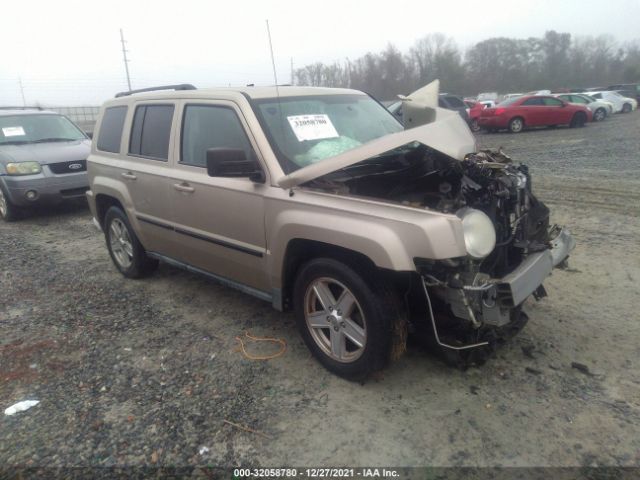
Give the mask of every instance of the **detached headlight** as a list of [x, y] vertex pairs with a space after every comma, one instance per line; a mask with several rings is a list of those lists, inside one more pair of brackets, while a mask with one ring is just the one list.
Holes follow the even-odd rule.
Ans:
[[28, 175], [41, 173], [42, 169], [41, 165], [37, 162], [21, 162], [19, 163], [8, 163], [6, 166], [6, 170], [8, 175]]
[[463, 208], [457, 212], [457, 216], [461, 218], [462, 222], [465, 244], [467, 252], [470, 256], [477, 259], [484, 258], [492, 252], [495, 246], [496, 240], [496, 235], [494, 225], [488, 216], [481, 211], [469, 208]]

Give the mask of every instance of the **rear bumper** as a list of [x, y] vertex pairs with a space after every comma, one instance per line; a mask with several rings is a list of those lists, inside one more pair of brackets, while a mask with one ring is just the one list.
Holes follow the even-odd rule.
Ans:
[[481, 127], [496, 128], [507, 128], [506, 122], [507, 124], [506, 119], [499, 116], [480, 116], [478, 119], [478, 123]]
[[38, 204], [57, 203], [66, 199], [79, 198], [84, 197], [85, 193], [89, 188], [88, 176], [86, 172], [54, 176], [45, 175], [42, 173], [36, 175], [14, 176], [3, 175], [0, 180], [2, 182], [9, 199], [14, 205], [21, 206], [29, 206]]

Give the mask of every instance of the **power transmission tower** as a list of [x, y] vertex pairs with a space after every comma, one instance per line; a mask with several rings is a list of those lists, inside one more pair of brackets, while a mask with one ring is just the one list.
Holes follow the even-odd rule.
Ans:
[[294, 68], [293, 57], [291, 57], [291, 66], [290, 64], [291, 74], [290, 83], [293, 87], [294, 83]]
[[132, 91], [128, 64], [127, 51], [125, 47], [125, 43], [126, 43], [124, 39], [123, 31], [124, 30], [120, 29], [120, 34], [122, 47], [123, 59], [125, 68], [128, 87], [129, 91]]

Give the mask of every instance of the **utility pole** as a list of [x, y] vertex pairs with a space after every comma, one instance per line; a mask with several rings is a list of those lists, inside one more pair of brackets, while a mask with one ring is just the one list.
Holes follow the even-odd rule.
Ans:
[[126, 43], [124, 39], [123, 31], [124, 30], [120, 29], [120, 34], [122, 47], [123, 59], [125, 68], [128, 87], [129, 91], [131, 91], [131, 84], [129, 71], [128, 66], [127, 51], [125, 47], [125, 43]]
[[291, 57], [291, 76], [290, 83], [293, 87], [294, 83], [294, 68], [293, 57]]
[[26, 106], [26, 102], [24, 93], [24, 89], [21, 77], [19, 77], [19, 84], [22, 98], [23, 104], [23, 106]]

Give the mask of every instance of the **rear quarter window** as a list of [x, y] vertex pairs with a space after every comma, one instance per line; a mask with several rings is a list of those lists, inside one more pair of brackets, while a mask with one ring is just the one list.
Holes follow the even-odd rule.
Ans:
[[116, 153], [120, 153], [120, 147], [125, 118], [127, 113], [127, 106], [107, 107], [104, 112], [97, 141], [97, 149], [101, 151]]

